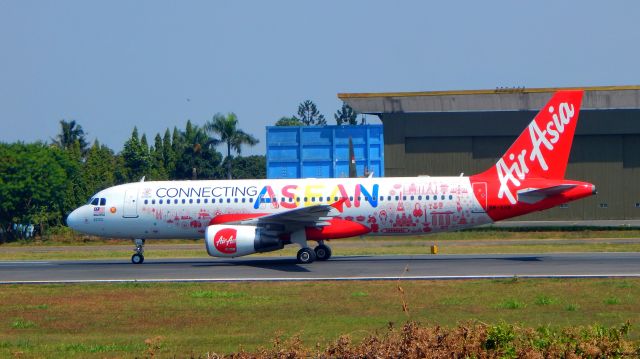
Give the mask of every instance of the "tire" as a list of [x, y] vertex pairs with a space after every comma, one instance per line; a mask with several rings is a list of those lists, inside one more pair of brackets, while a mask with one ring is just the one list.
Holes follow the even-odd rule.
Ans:
[[331, 257], [332, 253], [331, 248], [326, 245], [322, 244], [317, 246], [314, 250], [316, 255], [316, 259], [320, 261], [325, 261], [329, 259]]
[[298, 251], [297, 256], [297, 260], [299, 264], [309, 264], [315, 261], [316, 257], [315, 251], [309, 248], [302, 248]]
[[134, 254], [131, 258], [132, 263], [135, 264], [142, 264], [144, 261], [144, 256], [140, 254]]

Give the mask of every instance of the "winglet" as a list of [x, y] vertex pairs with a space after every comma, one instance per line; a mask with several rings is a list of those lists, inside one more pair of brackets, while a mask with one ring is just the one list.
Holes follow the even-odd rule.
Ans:
[[330, 206], [336, 209], [341, 213], [343, 213], [344, 202], [346, 201], [346, 198], [341, 198], [341, 199], [331, 204]]

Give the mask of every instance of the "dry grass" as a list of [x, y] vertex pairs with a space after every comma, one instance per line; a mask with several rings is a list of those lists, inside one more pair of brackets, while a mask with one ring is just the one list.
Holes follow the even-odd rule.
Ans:
[[471, 323], [461, 324], [451, 329], [438, 326], [426, 327], [414, 322], [408, 322], [398, 331], [391, 325], [384, 335], [372, 335], [355, 344], [348, 335], [343, 335], [324, 349], [320, 349], [320, 344], [313, 347], [306, 346], [297, 336], [284, 341], [277, 337], [270, 348], [260, 348], [253, 352], [242, 351], [220, 356], [216, 354], [211, 356], [239, 359], [288, 358], [426, 358], [541, 358], [584, 358], [635, 357], [640, 356], [640, 346], [626, 338], [630, 326], [626, 324], [619, 327], [607, 328], [600, 326], [594, 326], [579, 328], [567, 328], [560, 330], [521, 328], [506, 324], [490, 325], [482, 323]]

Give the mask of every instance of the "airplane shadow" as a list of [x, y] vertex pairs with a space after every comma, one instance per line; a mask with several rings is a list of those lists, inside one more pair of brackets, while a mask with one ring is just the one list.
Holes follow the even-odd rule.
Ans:
[[59, 266], [78, 267], [94, 266], [115, 267], [129, 266], [143, 270], [154, 267], [165, 266], [176, 266], [202, 268], [211, 267], [211, 268], [220, 267], [252, 267], [287, 272], [299, 272], [301, 273], [310, 272], [310, 270], [298, 264], [296, 260], [291, 258], [260, 258], [262, 259], [220, 260], [213, 259], [209, 261], [203, 260], [186, 259], [156, 260], [148, 260], [143, 264], [139, 265], [124, 261], [83, 261], [65, 262], [55, 263]]
[[310, 272], [310, 266], [343, 262], [361, 263], [366, 262], [370, 263], [409, 262], [458, 262], [481, 261], [504, 261], [527, 262], [544, 262], [542, 256], [493, 256], [489, 255], [467, 256], [449, 256], [445, 257], [431, 256], [376, 256], [354, 255], [352, 256], [337, 256], [326, 262], [316, 262], [310, 265], [299, 265], [294, 258], [272, 258], [267, 257], [247, 259], [213, 259], [209, 260], [193, 259], [164, 259], [150, 260], [141, 265], [135, 265], [125, 261], [88, 261], [66, 262], [57, 263], [57, 265], [72, 266], [121, 266], [125, 265], [138, 266], [142, 269], [146, 267], [174, 265], [196, 267], [239, 267], [246, 266], [288, 272]]
[[309, 269], [303, 266], [299, 265], [295, 259], [281, 258], [277, 259], [256, 259], [235, 261], [215, 262], [199, 263], [191, 265], [194, 267], [216, 267], [227, 266], [242, 267], [246, 266], [250, 267], [280, 271], [285, 272], [298, 272], [300, 273], [311, 272]]

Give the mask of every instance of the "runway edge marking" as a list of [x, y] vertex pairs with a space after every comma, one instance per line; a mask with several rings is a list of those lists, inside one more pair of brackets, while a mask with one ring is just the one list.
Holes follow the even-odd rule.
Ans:
[[636, 274], [594, 274], [538, 275], [478, 275], [456, 276], [375, 276], [353, 277], [328, 277], [306, 278], [284, 277], [256, 278], [181, 278], [171, 279], [167, 278], [151, 279], [120, 279], [56, 280], [45, 281], [41, 280], [28, 280], [0, 281], [0, 285], [21, 284], [73, 284], [94, 283], [98, 284], [103, 283], [158, 283], [201, 282], [299, 282], [322, 281], [370, 281], [411, 280], [454, 280], [477, 279], [508, 279], [516, 277], [519, 278], [538, 278], [542, 279], [547, 278], [640, 278], [640, 273]]

